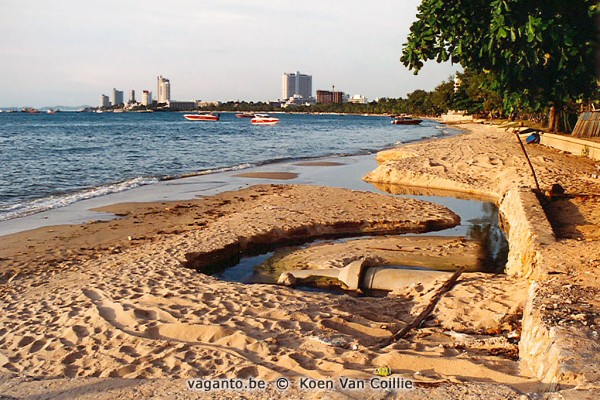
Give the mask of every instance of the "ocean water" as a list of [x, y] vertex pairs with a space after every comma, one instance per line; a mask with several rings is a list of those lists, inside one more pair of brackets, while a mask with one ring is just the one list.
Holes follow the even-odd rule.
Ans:
[[55, 114], [0, 113], [0, 221], [6, 220], [68, 205], [74, 202], [183, 176], [246, 168], [280, 161], [371, 153], [399, 144], [447, 134], [446, 127], [433, 121], [425, 121], [419, 126], [391, 126], [389, 118], [374, 116], [279, 114], [280, 124], [273, 126], [251, 126], [249, 119], [239, 119], [230, 113], [222, 113], [220, 122], [194, 122], [185, 120], [181, 113], [77, 113], [63, 112]]

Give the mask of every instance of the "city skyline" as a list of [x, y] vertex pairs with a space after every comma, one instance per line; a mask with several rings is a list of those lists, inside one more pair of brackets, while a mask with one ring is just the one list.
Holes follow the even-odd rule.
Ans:
[[359, 93], [371, 99], [379, 97], [399, 97], [418, 89], [431, 90], [461, 67], [457, 65], [428, 63], [418, 76], [405, 69], [399, 60], [411, 24], [415, 19], [419, 0], [400, 2], [388, 0], [374, 1], [366, 10], [363, 2], [349, 0], [342, 6], [310, 0], [301, 3], [229, 0], [208, 4], [183, 0], [166, 6], [164, 2], [135, 0], [125, 3], [109, 0], [99, 3], [32, 0], [26, 3], [10, 0], [4, 4], [0, 20], [0, 35], [6, 39], [0, 49], [3, 59], [0, 71], [8, 80], [0, 89], [0, 107], [27, 105], [31, 106], [97, 104], [99, 94], [112, 87], [142, 90], [152, 88], [159, 72], [177, 84], [170, 95], [172, 99], [269, 101], [281, 97], [281, 71], [308, 71], [313, 77], [313, 89], [339, 87], [351, 94]]

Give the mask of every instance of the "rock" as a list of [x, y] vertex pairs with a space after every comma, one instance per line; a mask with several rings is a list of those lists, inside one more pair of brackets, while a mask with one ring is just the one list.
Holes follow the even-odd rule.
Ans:
[[283, 272], [280, 276], [278, 280], [278, 284], [288, 286], [292, 286], [296, 284], [297, 280], [292, 274], [288, 272]]
[[565, 194], [565, 189], [559, 184], [553, 184], [550, 190], [550, 192], [553, 196]]

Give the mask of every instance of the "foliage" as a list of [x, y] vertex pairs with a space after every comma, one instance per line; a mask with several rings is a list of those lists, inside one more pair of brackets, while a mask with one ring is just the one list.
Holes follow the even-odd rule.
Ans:
[[434, 59], [439, 62], [450, 60], [463, 66], [467, 71], [484, 72], [487, 76], [482, 83], [489, 90], [493, 90], [502, 98], [505, 109], [510, 111], [523, 108], [538, 109], [548, 104], [561, 106], [567, 101], [587, 98], [598, 90], [594, 74], [594, 48], [595, 44], [594, 17], [600, 11], [596, 0], [468, 0], [447, 1], [439, 0], [423, 0], [400, 59], [404, 65], [418, 73], [425, 61]]
[[437, 86], [433, 92], [431, 92], [429, 101], [431, 105], [432, 110], [435, 115], [439, 115], [446, 112], [453, 107], [454, 93], [454, 78], [450, 77], [448, 80], [443, 82]]

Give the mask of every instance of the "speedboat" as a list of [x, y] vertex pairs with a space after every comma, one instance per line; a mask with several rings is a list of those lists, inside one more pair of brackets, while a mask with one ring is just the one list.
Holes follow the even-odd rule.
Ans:
[[278, 123], [279, 119], [275, 117], [270, 116], [266, 114], [255, 114], [253, 118], [251, 119], [251, 123], [254, 125], [274, 125]]
[[220, 117], [220, 114], [215, 114], [206, 112], [206, 113], [189, 114], [185, 114], [183, 115], [185, 119], [192, 121], [219, 121]]
[[238, 118], [254, 118], [254, 114], [252, 113], [237, 113], [236, 116]]
[[417, 119], [407, 116], [397, 116], [392, 119], [391, 123], [397, 125], [417, 125], [421, 123], [422, 121], [421, 119]]

